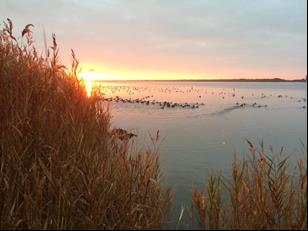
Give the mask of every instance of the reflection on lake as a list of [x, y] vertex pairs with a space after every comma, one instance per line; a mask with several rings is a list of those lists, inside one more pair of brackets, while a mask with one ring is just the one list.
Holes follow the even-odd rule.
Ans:
[[[164, 183], [172, 186], [174, 193], [174, 205], [173, 216], [174, 222], [171, 226], [175, 227], [181, 206], [187, 207], [191, 206], [191, 188], [193, 184], [201, 188], [209, 173], [220, 171], [226, 175], [230, 173], [231, 164], [235, 151], [239, 156], [247, 152], [246, 137], [256, 143], [264, 141], [265, 145], [272, 144], [277, 151], [284, 145], [286, 154], [290, 155], [294, 162], [301, 154], [301, 140], [307, 146], [307, 87], [306, 83], [289, 83], [199, 82], [167, 82], [138, 81], [134, 82], [101, 82], [100, 84], [105, 95], [111, 102], [112, 125], [140, 134], [134, 141], [138, 147], [145, 147], [150, 144], [148, 134], [159, 130], [163, 139], [160, 145], [161, 161]], [[197, 107], [172, 107], [173, 104], [182, 105], [197, 105]], [[181, 228], [186, 228], [187, 213]]]

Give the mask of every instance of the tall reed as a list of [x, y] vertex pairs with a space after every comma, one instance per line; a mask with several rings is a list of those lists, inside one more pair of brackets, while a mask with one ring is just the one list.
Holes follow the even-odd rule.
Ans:
[[[268, 149], [270, 153], [266, 153], [262, 143], [258, 149], [251, 142], [247, 140], [249, 150], [251, 154], [248, 159], [244, 158], [240, 161], [234, 160], [232, 167], [232, 175], [231, 180], [221, 175], [215, 176], [210, 176], [204, 191], [200, 192], [195, 188], [193, 188], [192, 195], [193, 204], [191, 210], [191, 221], [198, 221], [198, 226], [203, 229], [307, 229], [307, 166], [303, 159], [298, 161], [296, 170], [289, 168], [288, 162], [288, 158], [283, 158], [283, 149], [280, 150], [279, 154], [274, 154], [272, 146]], [[228, 201], [220, 202], [224, 190], [230, 199]], [[306, 159], [307, 152], [303, 153]]]
[[27, 24], [20, 36], [16, 38], [13, 33], [13, 24], [9, 18], [0, 32], [0, 229], [142, 229], [163, 228], [168, 215], [171, 199], [171, 190], [161, 188], [159, 180], [159, 154], [150, 150], [133, 154], [128, 151], [129, 141], [115, 141], [116, 137], [111, 136], [108, 109], [99, 103], [96, 96], [88, 97], [83, 84], [78, 78], [78, 62], [72, 50], [72, 65], [69, 72], [59, 61], [59, 48], [54, 34], [52, 38], [52, 43], [45, 57], [39, 55], [33, 44], [32, 33], [33, 24]]

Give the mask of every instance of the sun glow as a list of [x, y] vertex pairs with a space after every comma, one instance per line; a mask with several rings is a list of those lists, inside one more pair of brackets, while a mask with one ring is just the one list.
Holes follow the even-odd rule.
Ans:
[[84, 79], [95, 81], [110, 80], [137, 80], [137, 79], [141, 80], [145, 80], [146, 78], [146, 76], [141, 74], [135, 73], [128, 73], [130, 74], [124, 73], [107, 73], [90, 71], [88, 72], [84, 72], [80, 73], [81, 77]]
[[[193, 78], [198, 78], [198, 74], [180, 72], [167, 70], [155, 70], [151, 69], [149, 70], [139, 69], [141, 70], [122, 68], [117, 68], [105, 66], [98, 64], [92, 64], [86, 63], [81, 65], [82, 75], [89, 79], [97, 81], [103, 81], [105, 80], [109, 81], [118, 80], [122, 81], [129, 80], [169, 80]], [[199, 77], [205, 78], [208, 77], [203, 75]]]
[[93, 86], [93, 82], [95, 79], [93, 77], [93, 73], [91, 72], [83, 72], [79, 74], [81, 80], [83, 81], [85, 88], [88, 97], [91, 97], [92, 93]]
[[85, 87], [88, 97], [91, 97], [92, 91], [92, 81], [90, 80], [86, 80], [86, 84]]

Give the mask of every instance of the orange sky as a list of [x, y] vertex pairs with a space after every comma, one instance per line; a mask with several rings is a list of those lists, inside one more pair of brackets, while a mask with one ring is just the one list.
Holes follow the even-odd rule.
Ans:
[[73, 48], [81, 63], [82, 71], [87, 73], [88, 78], [117, 79], [149, 79], [153, 80], [170, 79], [210, 79], [251, 78], [277, 78], [294, 79], [305, 78], [307, 67], [307, 0], [252, 0], [248, 1], [236, 0], [175, 0], [100, 0], [78, 1], [73, 0], [59, 1], [46, 0], [42, 1], [29, 0], [25, 1], [11, 0], [9, 1], [0, 1], [0, 20], [4, 21], [8, 17], [12, 19], [15, 24], [15, 32], [21, 30], [25, 24], [30, 23], [35, 24], [34, 33], [37, 46], [43, 48], [43, 36], [44, 30], [49, 38], [52, 33], [56, 33], [60, 49], [62, 60], [65, 65], [69, 65], [70, 57], [70, 49]]

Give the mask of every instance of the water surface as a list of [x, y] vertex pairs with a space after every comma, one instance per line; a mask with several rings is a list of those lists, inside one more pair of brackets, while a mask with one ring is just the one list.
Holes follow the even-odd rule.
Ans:
[[[173, 221], [171, 227], [176, 227], [178, 215], [181, 207], [189, 207], [191, 203], [191, 188], [194, 184], [201, 189], [208, 175], [214, 172], [221, 172], [226, 175], [230, 174], [231, 165], [235, 152], [239, 157], [247, 152], [246, 138], [256, 143], [263, 141], [265, 145], [272, 144], [276, 151], [285, 146], [285, 153], [294, 161], [301, 156], [302, 141], [306, 148], [307, 132], [307, 87], [306, 83], [289, 83], [213, 82], [164, 82], [140, 81], [138, 82], [115, 82], [101, 83], [102, 89], [106, 97], [118, 97], [124, 99], [141, 99], [159, 102], [169, 101], [175, 103], [198, 103], [199, 108], [169, 108], [149, 103], [149, 105], [139, 103], [111, 102], [112, 125], [123, 128], [138, 134], [138, 138], [134, 140], [138, 147], [145, 148], [150, 144], [148, 134], [152, 134], [159, 130], [161, 135], [160, 151], [163, 176], [163, 182], [173, 187], [174, 196]], [[187, 228], [187, 212], [180, 228]], [[241, 103], [247, 106], [240, 107]]]

